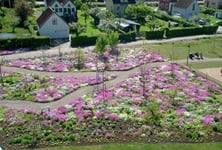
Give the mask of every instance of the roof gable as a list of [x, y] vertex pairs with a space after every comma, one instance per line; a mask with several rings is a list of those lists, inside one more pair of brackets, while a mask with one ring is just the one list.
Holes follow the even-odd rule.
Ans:
[[48, 7], [40, 16], [37, 20], [37, 23], [40, 28], [48, 19], [48, 18], [52, 16], [53, 13], [54, 15], [54, 13], [52, 9]]
[[65, 4], [69, 1], [72, 3], [70, 0], [46, 0], [47, 5], [50, 6], [56, 2], [56, 1], [59, 2], [59, 3], [64, 5]]
[[177, 3], [175, 5], [175, 7], [181, 8], [185, 9], [189, 7], [194, 0], [181, 0], [177, 1]]

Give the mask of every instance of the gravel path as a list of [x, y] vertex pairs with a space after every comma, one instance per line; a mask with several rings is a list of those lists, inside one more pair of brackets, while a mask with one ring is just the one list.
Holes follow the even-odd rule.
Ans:
[[[15, 109], [27, 109], [32, 110], [38, 112], [40, 112], [42, 108], [49, 107], [51, 108], [49, 109], [55, 109], [59, 107], [69, 103], [69, 101], [70, 101], [78, 97], [80, 97], [87, 93], [91, 92], [96, 89], [97, 85], [93, 86], [91, 86], [83, 87], [74, 92], [71, 93], [62, 98], [62, 99], [48, 103], [39, 103], [24, 101], [0, 100], [0, 107], [3, 106]], [[34, 74], [51, 76], [55, 76], [60, 75], [58, 76], [72, 75], [76, 76], [89, 75], [96, 75], [96, 73], [94, 72], [83, 72], [79, 73], [75, 72], [67, 72], [63, 73], [53, 72], [42, 72], [31, 70], [24, 69], [20, 68], [10, 67], [5, 67], [4, 65], [3, 69], [21, 73], [24, 74]], [[105, 73], [110, 73], [118, 75], [116, 76], [118, 77], [113, 80], [109, 81], [106, 82], [106, 87], [109, 88], [113, 87], [115, 84], [125, 80], [130, 74], [140, 71], [140, 67], [146, 67], [144, 68], [170, 63], [168, 62], [161, 62], [159, 63], [155, 63], [145, 64], [141, 66], [135, 68], [128, 71], [115, 71], [111, 72], [111, 71]], [[168, 39], [158, 40], [149, 40], [132, 42], [130, 43], [120, 44], [117, 46], [123, 46], [127, 45], [127, 47], [130, 46], [152, 43], [170, 42], [174, 41], [189, 40], [198, 38], [211, 37], [211, 36], [202, 35], [202, 36], [183, 37], [179, 38]], [[34, 51], [17, 54], [12, 55], [0, 56], [0, 59], [4, 58], [4, 59], [8, 60], [12, 59], [27, 58], [32, 56], [34, 57], [38, 56], [42, 56], [42, 50], [37, 50], [39, 51]], [[76, 48], [72, 48], [68, 45], [71, 43], [66, 43], [59, 46], [52, 48], [49, 50], [44, 50], [44, 54], [47, 55], [58, 54], [59, 47], [61, 51], [65, 53], [66, 52], [76, 51]], [[209, 59], [205, 58], [205, 59], [201, 61], [222, 61], [222, 59], [217, 58], [213, 59]], [[94, 45], [89, 47], [85, 47], [83, 51], [91, 51], [94, 49]], [[186, 63], [186, 60], [178, 60], [177, 63]], [[217, 35], [211, 35], [214, 36], [222, 36], [221, 34]], [[103, 87], [100, 83], [99, 88]]]

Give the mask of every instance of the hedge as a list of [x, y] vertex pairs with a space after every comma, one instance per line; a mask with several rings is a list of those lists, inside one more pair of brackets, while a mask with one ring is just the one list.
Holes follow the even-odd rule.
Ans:
[[189, 36], [195, 35], [208, 34], [212, 34], [216, 33], [218, 26], [204, 26], [202, 27], [191, 27], [187, 28], [175, 29], [169, 29], [171, 30], [167, 29], [166, 32], [166, 36], [169, 38], [174, 37]]
[[89, 36], [83, 36], [75, 37], [73, 34], [71, 37], [71, 45], [72, 47], [79, 46], [86, 46], [95, 45], [97, 38], [97, 36], [87, 37]]
[[[81, 36], [77, 37], [74, 35], [72, 35], [71, 38], [71, 45], [72, 47], [85, 46], [95, 45], [96, 44], [97, 36], [87, 37], [89, 36]], [[136, 39], [136, 34], [135, 32], [131, 32], [129, 33], [123, 33], [119, 35], [120, 42], [126, 42], [135, 41]]]
[[134, 32], [130, 32], [128, 33], [123, 33], [119, 35], [120, 42], [129, 42], [137, 40], [136, 39], [136, 33]]
[[46, 45], [50, 45], [50, 38], [47, 36], [34, 36], [34, 37], [18, 38], [4, 39], [0, 39], [0, 49], [11, 49], [25, 47], [35, 48], [41, 46]]
[[159, 39], [163, 38], [164, 34], [164, 30], [159, 30], [161, 31], [147, 31], [146, 34], [146, 39]]

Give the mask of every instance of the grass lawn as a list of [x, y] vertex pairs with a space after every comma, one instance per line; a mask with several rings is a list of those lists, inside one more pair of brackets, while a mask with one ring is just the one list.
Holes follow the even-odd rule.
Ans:
[[192, 62], [188, 63], [190, 64], [192, 68], [198, 69], [207, 68], [213, 68], [222, 67], [222, 61], [214, 61], [210, 62]]
[[193, 53], [198, 52], [202, 52], [203, 56], [203, 57], [212, 58], [222, 58], [222, 53], [221, 49], [222, 45], [222, 38], [218, 37], [214, 38], [208, 38], [200, 39], [189, 41], [174, 42], [166, 43], [152, 44], [148, 44], [144, 45], [144, 47], [150, 49], [159, 53], [163, 56], [167, 58], [170, 58], [171, 54], [173, 54], [175, 60], [180, 59], [186, 59], [188, 51], [188, 45], [190, 42], [190, 52]]
[[98, 145], [86, 146], [60, 147], [53, 147], [41, 149], [38, 150], [221, 150], [222, 148], [222, 143], [214, 143], [188, 144], [146, 144], [138, 143], [136, 144], [112, 144]]
[[[86, 27], [86, 32], [85, 32], [80, 35], [84, 36], [82, 35], [89, 36], [96, 36], [101, 34], [103, 33], [99, 31], [96, 26], [93, 25], [93, 18], [91, 16], [87, 16], [89, 17], [86, 19], [86, 23], [87, 29]], [[78, 22], [85, 25], [85, 19], [82, 11], [80, 10], [78, 10]]]

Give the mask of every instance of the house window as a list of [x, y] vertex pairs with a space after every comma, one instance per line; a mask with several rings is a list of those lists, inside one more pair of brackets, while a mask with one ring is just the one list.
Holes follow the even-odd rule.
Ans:
[[52, 25], [57, 25], [57, 18], [53, 18], [52, 21]]
[[57, 13], [58, 12], [58, 8], [55, 8], [55, 12]]
[[193, 7], [192, 9], [194, 12], [195, 8], [195, 4], [193, 4]]
[[68, 7], [70, 7], [70, 4], [68, 4]]
[[62, 12], [62, 8], [59, 8], [59, 12]]
[[64, 12], [66, 13], [67, 12], [67, 8], [64, 8]]
[[76, 11], [74, 10], [76, 9], [72, 8], [72, 12]]

